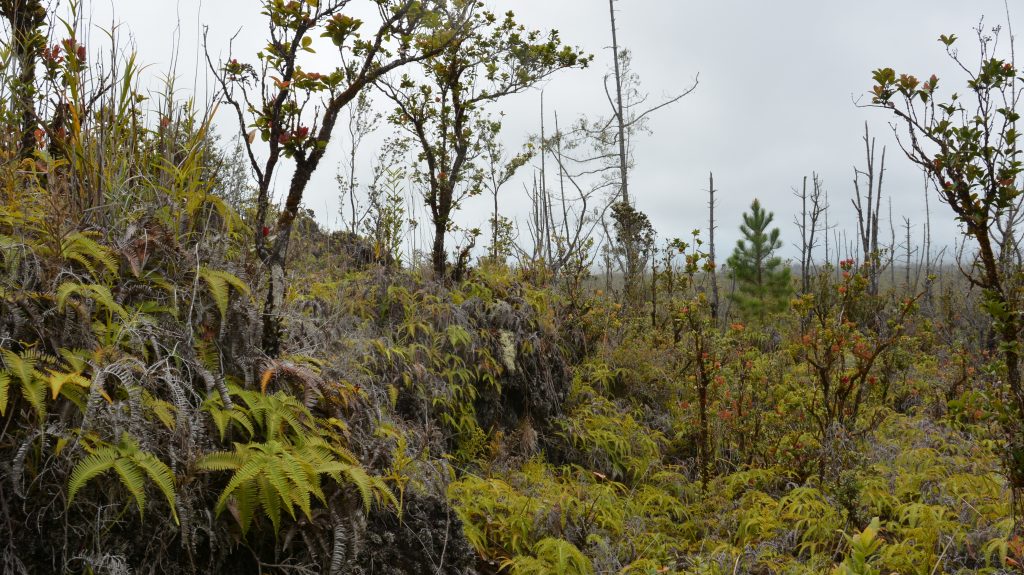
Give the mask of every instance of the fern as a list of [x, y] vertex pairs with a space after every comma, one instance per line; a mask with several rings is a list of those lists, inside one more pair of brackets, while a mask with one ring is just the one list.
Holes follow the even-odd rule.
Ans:
[[108, 286], [97, 284], [89, 284], [73, 282], [65, 282], [57, 290], [56, 299], [59, 311], [64, 311], [68, 299], [72, 295], [93, 300], [98, 305], [111, 313], [124, 317], [130, 314], [119, 304], [115, 300]]
[[562, 539], [552, 538], [546, 538], [537, 542], [532, 549], [534, 556], [521, 556], [502, 562], [502, 568], [510, 568], [512, 575], [593, 575], [594, 569], [589, 559], [573, 544]]
[[203, 408], [211, 417], [218, 431], [221, 442], [225, 439], [226, 434], [230, 427], [236, 426], [247, 432], [247, 437], [251, 439], [255, 434], [255, 429], [247, 411], [237, 407], [225, 408], [223, 400], [218, 393], [212, 391], [210, 397], [204, 404]]
[[321, 485], [321, 475], [327, 475], [340, 482], [343, 476], [359, 490], [367, 508], [371, 505], [375, 495], [393, 501], [382, 481], [372, 478], [354, 462], [341, 460], [346, 455], [330, 449], [323, 443], [316, 442], [298, 447], [278, 440], [264, 443], [235, 444], [235, 452], [217, 452], [203, 457], [198, 464], [199, 468], [208, 471], [235, 471], [219, 498], [214, 511], [219, 515], [233, 499], [236, 503], [237, 519], [243, 533], [247, 533], [258, 507], [269, 518], [276, 532], [280, 530], [282, 510], [295, 520], [297, 508], [307, 517], [312, 517], [312, 500], [325, 501]]
[[[13, 379], [20, 384], [21, 394], [32, 407], [41, 422], [46, 416], [46, 407], [45, 403], [47, 384], [36, 369], [37, 364], [42, 360], [49, 359], [45, 354], [32, 350], [28, 350], [18, 354], [8, 350], [2, 350], [1, 356], [6, 370], [0, 373], [6, 373], [8, 377]], [[0, 401], [0, 415], [6, 411], [6, 398], [8, 393], [9, 381], [5, 384], [0, 380], [0, 388], [2, 392], [3, 401]]]
[[243, 533], [247, 533], [257, 513], [261, 511], [271, 522], [275, 531], [279, 531], [283, 515], [296, 519], [296, 510], [310, 518], [314, 499], [323, 502], [322, 477], [326, 476], [339, 485], [350, 484], [356, 488], [367, 510], [376, 502], [397, 505], [397, 501], [383, 480], [366, 472], [351, 452], [338, 442], [338, 422], [315, 419], [307, 408], [294, 397], [280, 392], [268, 396], [261, 393], [230, 386], [231, 394], [241, 400], [234, 408], [224, 409], [220, 398], [212, 395], [204, 407], [211, 416], [223, 439], [229, 427], [237, 427], [247, 432], [251, 440], [247, 443], [235, 442], [234, 450], [211, 453], [198, 460], [198, 468], [209, 472], [232, 471], [232, 475], [219, 497], [215, 510], [218, 515], [233, 501], [235, 516]]
[[56, 400], [58, 396], [63, 390], [65, 385], [69, 384], [73, 384], [83, 388], [88, 388], [90, 385], [90, 380], [86, 378], [77, 372], [65, 372], [49, 371], [45, 379], [51, 391], [53, 400]]
[[6, 409], [8, 401], [10, 381], [10, 376], [5, 372], [0, 372], [0, 416], [6, 415]]
[[179, 523], [175, 505], [174, 476], [169, 467], [152, 454], [141, 450], [137, 442], [126, 432], [117, 445], [101, 444], [73, 468], [68, 485], [68, 508], [82, 488], [93, 479], [113, 469], [119, 477], [123, 486], [131, 493], [142, 517], [144, 512], [146, 500], [145, 489], [145, 481], [147, 477], [160, 491], [166, 499], [175, 523]]
[[205, 281], [217, 307], [222, 322], [227, 315], [230, 295], [230, 288], [234, 288], [238, 292], [244, 295], [249, 295], [249, 288], [240, 278], [226, 271], [212, 269], [202, 265], [199, 269], [199, 276]]
[[102, 268], [111, 273], [115, 273], [117, 269], [117, 262], [111, 251], [93, 240], [85, 232], [74, 232], [62, 239], [61, 246], [61, 258], [78, 263], [84, 267], [92, 276], [96, 277], [98, 268]]

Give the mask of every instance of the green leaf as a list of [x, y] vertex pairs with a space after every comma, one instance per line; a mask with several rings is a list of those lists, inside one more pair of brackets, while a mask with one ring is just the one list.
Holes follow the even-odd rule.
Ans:
[[8, 399], [10, 379], [9, 375], [4, 372], [0, 372], [0, 416], [5, 415]]

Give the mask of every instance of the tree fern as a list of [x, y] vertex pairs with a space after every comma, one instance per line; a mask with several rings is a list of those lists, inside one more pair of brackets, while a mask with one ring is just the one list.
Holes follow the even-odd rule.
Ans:
[[169, 467], [152, 454], [141, 450], [138, 444], [129, 434], [125, 433], [117, 445], [101, 444], [73, 468], [68, 485], [68, 508], [82, 487], [95, 478], [113, 469], [119, 477], [123, 486], [131, 493], [136, 502], [141, 517], [144, 512], [146, 499], [145, 492], [145, 481], [147, 477], [161, 491], [168, 503], [173, 519], [177, 524], [178, 520], [175, 504], [174, 477]]

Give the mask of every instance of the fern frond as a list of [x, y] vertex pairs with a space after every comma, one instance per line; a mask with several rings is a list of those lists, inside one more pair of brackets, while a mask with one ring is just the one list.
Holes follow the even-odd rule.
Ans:
[[253, 482], [245, 482], [236, 489], [234, 494], [235, 506], [235, 517], [241, 528], [243, 535], [247, 534], [259, 502], [257, 485]]
[[98, 265], [112, 273], [117, 271], [117, 262], [111, 251], [98, 243], [83, 232], [75, 232], [65, 237], [61, 243], [61, 255], [63, 259], [79, 263], [95, 277]]
[[261, 475], [265, 461], [254, 458], [248, 458], [237, 470], [221, 494], [215, 507], [215, 512], [219, 515], [224, 509], [234, 490], [244, 483], [253, 479]]
[[90, 380], [84, 377], [79, 373], [72, 372], [68, 373], [49, 371], [46, 380], [52, 393], [52, 399], [56, 400], [62, 389], [66, 384], [70, 383], [78, 386], [82, 388], [88, 388], [91, 384]]
[[369, 512], [372, 506], [373, 498], [373, 483], [366, 471], [361, 466], [348, 465], [344, 472], [351, 483], [356, 487], [360, 494], [365, 511]]
[[103, 445], [77, 464], [72, 471], [68, 486], [68, 507], [72, 503], [76, 495], [85, 484], [101, 474], [113, 469], [118, 475], [122, 484], [131, 494], [135, 500], [141, 517], [144, 512], [146, 499], [145, 492], [145, 480], [147, 476], [166, 497], [174, 522], [179, 523], [175, 504], [174, 477], [169, 467], [152, 454], [141, 450], [138, 443], [126, 432], [117, 446]]
[[73, 470], [68, 484], [68, 505], [69, 507], [79, 490], [92, 479], [112, 468], [118, 456], [117, 450], [112, 445], [97, 450], [78, 463]]
[[265, 466], [264, 464], [263, 474], [269, 481], [281, 498], [287, 500], [292, 500], [291, 487], [285, 469], [293, 463], [292, 458], [283, 453], [277, 453], [275, 458], [264, 458]]
[[145, 505], [145, 481], [143, 473], [133, 462], [132, 460], [118, 457], [114, 462], [114, 469], [121, 479], [122, 483], [135, 499], [141, 516], [142, 516]]
[[0, 372], [0, 416], [6, 415], [5, 414], [8, 401], [9, 392], [10, 378], [8, 374], [4, 372]]
[[237, 452], [215, 452], [204, 456], [198, 461], [197, 466], [201, 469], [211, 471], [235, 470], [240, 468], [244, 464], [245, 460], [244, 456]]
[[257, 480], [259, 497], [264, 513], [270, 518], [276, 532], [280, 530], [281, 514], [281, 500], [279, 495], [271, 485], [267, 477], [261, 475]]
[[245, 295], [249, 295], [249, 289], [248, 285], [235, 275], [225, 271], [212, 269], [202, 265], [199, 269], [199, 276], [205, 281], [217, 307], [222, 321], [226, 316], [228, 311], [230, 292], [230, 288], [234, 288], [238, 292]]
[[176, 524], [178, 520], [175, 504], [174, 476], [170, 468], [151, 453], [143, 451], [138, 451], [132, 456], [131, 461], [148, 476], [166, 498]]
[[65, 309], [67, 300], [70, 296], [75, 295], [92, 300], [105, 309], [122, 317], [127, 317], [129, 314], [122, 306], [115, 301], [112, 294], [107, 286], [98, 284], [88, 284], [73, 282], [65, 282], [57, 289], [56, 300], [60, 312]]
[[178, 408], [172, 403], [157, 398], [147, 391], [143, 391], [142, 398], [145, 406], [168, 430], [172, 431], [177, 427], [176, 415]]
[[[10, 350], [2, 350], [2, 357], [7, 373], [14, 378], [20, 385], [22, 395], [30, 404], [41, 421], [46, 415], [45, 399], [46, 395], [46, 386], [39, 376], [36, 366], [40, 359], [44, 359], [44, 354], [31, 350], [17, 354]], [[2, 404], [6, 408], [6, 399]], [[46, 355], [46, 359], [54, 359]], [[5, 388], [4, 393], [5, 398], [7, 393]]]

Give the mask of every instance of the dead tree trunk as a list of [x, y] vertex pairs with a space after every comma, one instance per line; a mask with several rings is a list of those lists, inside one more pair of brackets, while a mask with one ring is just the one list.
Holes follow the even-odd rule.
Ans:
[[[885, 166], [886, 149], [883, 147], [879, 169], [875, 170], [875, 141], [871, 136], [866, 122], [864, 138], [867, 164], [865, 172], [854, 167], [855, 176], [854, 180], [855, 194], [852, 203], [857, 214], [858, 234], [864, 262], [869, 274], [868, 294], [877, 295], [879, 290], [878, 278], [881, 271], [881, 256], [878, 245], [878, 235], [880, 204]], [[862, 193], [860, 185], [861, 177], [867, 178], [866, 193]]]
[[715, 205], [716, 205], [713, 173], [709, 173], [709, 178], [709, 250], [710, 272], [711, 302], [711, 316], [716, 326], [719, 326], [719, 291], [717, 279], [717, 268], [715, 238]]
[[[825, 212], [827, 201], [823, 201], [822, 196], [824, 192], [822, 181], [817, 173], [812, 173], [812, 187], [808, 193], [807, 178], [804, 177], [800, 192], [794, 190], [794, 194], [801, 200], [801, 214], [794, 217], [794, 223], [800, 231], [800, 248], [801, 252], [800, 261], [801, 293], [808, 293], [811, 288], [811, 277], [815, 267], [814, 260], [814, 250], [818, 244], [819, 221], [824, 214], [826, 218], [825, 227], [827, 231], [827, 216]], [[828, 258], [828, 239], [826, 234], [826, 262]]]
[[[621, 201], [631, 207], [628, 180], [628, 144], [626, 140], [626, 128], [625, 107], [623, 97], [623, 82], [619, 54], [615, 8], [615, 0], [609, 0], [610, 21], [611, 25], [614, 68], [615, 92], [616, 100], [614, 104], [614, 111], [618, 135], [618, 154], [620, 178], [620, 193]], [[623, 246], [625, 253], [625, 282], [624, 291], [628, 300], [630, 296], [630, 292], [635, 290], [637, 260], [636, 249], [633, 239], [633, 231], [627, 222], [623, 235]]]

